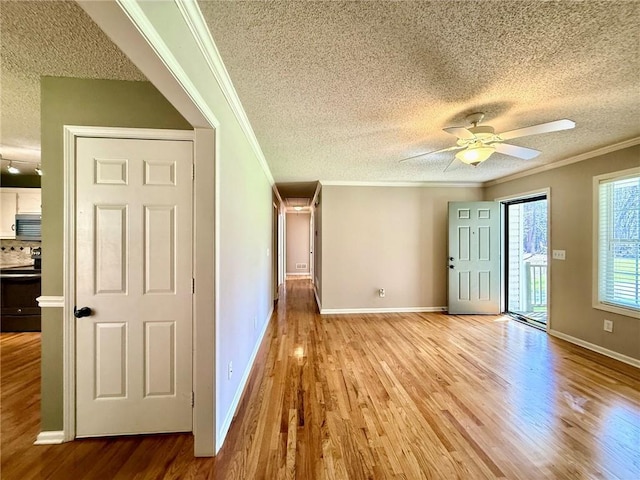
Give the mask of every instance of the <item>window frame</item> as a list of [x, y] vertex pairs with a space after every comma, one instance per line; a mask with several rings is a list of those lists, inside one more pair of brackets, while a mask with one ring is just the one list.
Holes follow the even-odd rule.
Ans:
[[628, 308], [601, 302], [599, 294], [600, 260], [599, 254], [600, 248], [600, 238], [599, 234], [600, 226], [600, 184], [604, 182], [612, 182], [623, 179], [640, 175], [640, 167], [634, 167], [634, 168], [613, 172], [593, 177], [593, 187], [592, 191], [593, 203], [593, 257], [592, 270], [593, 274], [592, 293], [592, 304], [593, 308], [626, 316], [640, 319], [640, 309]]

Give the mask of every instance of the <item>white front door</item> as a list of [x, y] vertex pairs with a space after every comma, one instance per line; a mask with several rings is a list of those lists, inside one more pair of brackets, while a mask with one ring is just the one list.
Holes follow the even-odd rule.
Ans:
[[90, 307], [92, 314], [76, 319], [76, 437], [187, 431], [192, 431], [192, 171], [193, 145], [190, 141], [78, 138], [76, 148], [76, 306]]
[[448, 310], [449, 314], [500, 314], [500, 205], [496, 202], [449, 202], [449, 254], [448, 265], [449, 269]]

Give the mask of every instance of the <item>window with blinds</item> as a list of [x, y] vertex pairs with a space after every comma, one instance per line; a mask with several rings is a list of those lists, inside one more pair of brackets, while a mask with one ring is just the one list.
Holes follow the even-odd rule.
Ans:
[[598, 303], [602, 306], [611, 306], [640, 312], [640, 169], [633, 169], [632, 173], [623, 174], [609, 178], [599, 178], [597, 183], [598, 207], [597, 233], [598, 247]]

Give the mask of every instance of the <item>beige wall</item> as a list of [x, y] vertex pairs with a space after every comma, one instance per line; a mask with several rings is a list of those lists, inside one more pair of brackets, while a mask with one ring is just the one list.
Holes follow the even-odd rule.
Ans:
[[[286, 215], [286, 274], [310, 274], [310, 213], [294, 212], [288, 212]], [[307, 268], [301, 269], [296, 268], [296, 264], [305, 264]]]
[[[81, 125], [148, 128], [190, 129], [191, 127], [150, 83], [43, 77], [41, 81], [41, 128], [42, 168], [45, 173], [42, 178], [42, 232], [43, 262], [42, 295], [61, 296], [63, 292], [63, 125]], [[62, 430], [62, 309], [43, 309], [42, 334], [42, 352], [41, 431]]]
[[[445, 307], [447, 303], [447, 209], [448, 201], [473, 201], [482, 199], [482, 189], [473, 187], [458, 188], [332, 186], [322, 185], [322, 309], [336, 309]], [[385, 288], [385, 299], [378, 296], [378, 288]]]
[[[640, 166], [640, 145], [588, 160], [485, 188], [485, 201], [546, 188], [551, 188], [551, 231], [551, 249], [566, 249], [566, 261], [553, 260], [550, 269], [550, 328], [565, 334], [636, 359], [640, 359], [640, 320], [625, 316], [594, 309], [592, 305], [593, 251], [593, 225], [592, 188], [593, 176]], [[603, 332], [604, 318], [614, 320], [614, 333]]]
[[[239, 125], [224, 99], [219, 98], [216, 113], [222, 126], [218, 130], [219, 147], [218, 168], [219, 233], [217, 237], [219, 248], [219, 268], [216, 325], [216, 421], [218, 447], [231, 421], [255, 354], [269, 319], [273, 305], [272, 244], [272, 226], [273, 222], [272, 187]], [[228, 368], [231, 361], [234, 372], [232, 378], [228, 378]]]

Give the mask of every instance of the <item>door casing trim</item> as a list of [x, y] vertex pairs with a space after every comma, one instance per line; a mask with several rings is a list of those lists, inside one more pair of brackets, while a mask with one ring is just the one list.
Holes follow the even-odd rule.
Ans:
[[[547, 322], [544, 330], [548, 333], [552, 330], [552, 323], [551, 308], [552, 302], [550, 285], [551, 285], [552, 264], [551, 257], [552, 234], [551, 225], [551, 189], [547, 187], [521, 193], [495, 198], [494, 201], [499, 202], [501, 206], [501, 233], [500, 237], [501, 249], [501, 271], [503, 274], [505, 266], [504, 263], [506, 246], [504, 240], [506, 227], [504, 219], [504, 213], [505, 205], [511, 201], [531, 198], [544, 195], [547, 201], [547, 242], [548, 246], [547, 251], [547, 275], [548, 277], [546, 286], [547, 304]], [[505, 289], [505, 280], [504, 275], [501, 275], [501, 289], [502, 303], [501, 310], [505, 313], [507, 300], [504, 295]]]
[[[63, 155], [64, 159], [63, 218], [63, 318], [63, 426], [62, 435], [65, 442], [75, 439], [76, 426], [75, 417], [76, 402], [75, 361], [75, 335], [73, 311], [75, 299], [75, 254], [76, 250], [75, 237], [75, 194], [76, 180], [75, 173], [76, 151], [76, 139], [80, 137], [188, 141], [195, 142], [194, 130], [165, 130], [107, 127], [95, 127], [64, 125], [64, 136]], [[193, 371], [196, 371], [195, 357], [192, 350]], [[194, 406], [193, 419], [197, 418]], [[196, 426], [192, 424], [192, 428], [195, 433]], [[196, 322], [192, 313], [192, 323]], [[192, 378], [192, 388], [196, 387]]]

